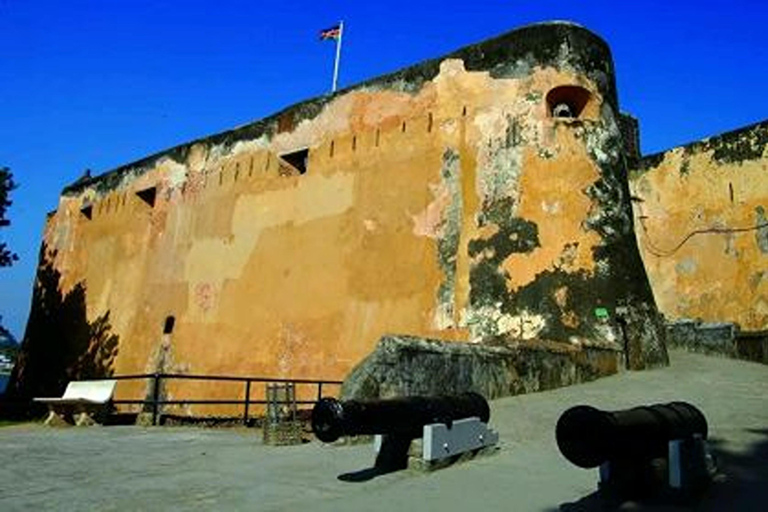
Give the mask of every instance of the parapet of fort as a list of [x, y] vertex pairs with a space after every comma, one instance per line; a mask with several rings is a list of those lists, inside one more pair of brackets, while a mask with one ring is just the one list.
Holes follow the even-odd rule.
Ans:
[[[164, 371], [346, 380], [345, 393], [360, 396], [475, 388], [493, 396], [544, 389], [617, 372], [667, 364], [664, 320], [691, 318], [707, 322], [734, 322], [748, 330], [765, 330], [768, 317], [767, 123], [641, 159], [636, 120], [620, 112], [610, 51], [604, 40], [574, 23], [554, 22], [528, 26], [455, 52], [282, 110], [268, 118], [167, 150], [95, 177], [87, 176], [63, 189], [57, 209], [47, 219], [32, 311], [14, 389], [63, 386], [72, 377]], [[53, 355], [60, 359], [53, 378], [44, 371]], [[207, 397], [227, 394], [207, 386]]]

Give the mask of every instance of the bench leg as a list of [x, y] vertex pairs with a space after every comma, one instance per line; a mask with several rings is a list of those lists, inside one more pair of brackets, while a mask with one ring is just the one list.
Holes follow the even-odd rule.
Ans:
[[52, 427], [67, 427], [71, 426], [71, 423], [67, 422], [65, 418], [54, 410], [50, 410], [48, 416], [44, 422], [44, 425]]
[[89, 413], [85, 412], [81, 412], [74, 415], [75, 425], [78, 426], [93, 426], [98, 424]]

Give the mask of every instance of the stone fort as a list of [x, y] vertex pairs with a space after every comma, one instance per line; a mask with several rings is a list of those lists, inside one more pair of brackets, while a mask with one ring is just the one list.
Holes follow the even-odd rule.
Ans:
[[[357, 379], [349, 389], [377, 388], [372, 394], [386, 394], [406, 380], [407, 390], [449, 389], [451, 371], [461, 379], [485, 379], [484, 390], [494, 396], [564, 385], [627, 369], [639, 369], [667, 364], [665, 321], [730, 322], [739, 331], [762, 331], [768, 323], [768, 183], [766, 179], [768, 126], [765, 122], [651, 156], [640, 156], [638, 121], [620, 110], [609, 46], [591, 31], [569, 22], [530, 25], [432, 60], [285, 109], [264, 119], [169, 149], [95, 177], [86, 176], [62, 190], [57, 209], [47, 216], [32, 309], [13, 389], [52, 393], [69, 379], [161, 371], [294, 378]], [[227, 393], [209, 386], [195, 391], [213, 397]]]

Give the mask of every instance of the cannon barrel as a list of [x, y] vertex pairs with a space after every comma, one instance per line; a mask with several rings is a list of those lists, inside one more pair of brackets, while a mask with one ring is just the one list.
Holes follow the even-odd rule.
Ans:
[[559, 419], [556, 428], [556, 440], [561, 453], [571, 462], [580, 467], [587, 468], [596, 467], [609, 460], [634, 459], [646, 459], [664, 456], [667, 452], [668, 442], [672, 440], [689, 438], [698, 433], [706, 440], [708, 428], [706, 418], [700, 410], [687, 402], [673, 402], [610, 412], [584, 405], [576, 406], [564, 412]]
[[490, 409], [487, 401], [482, 395], [472, 392], [466, 392], [456, 395], [429, 397], [415, 396], [369, 401], [340, 401], [333, 398], [323, 398], [314, 405], [311, 419], [312, 429], [317, 438], [324, 442], [332, 442], [343, 436], [383, 434], [394, 434], [415, 437], [421, 437], [424, 425], [439, 423], [450, 425], [452, 421], [470, 417], [477, 417], [486, 424], [490, 417]]

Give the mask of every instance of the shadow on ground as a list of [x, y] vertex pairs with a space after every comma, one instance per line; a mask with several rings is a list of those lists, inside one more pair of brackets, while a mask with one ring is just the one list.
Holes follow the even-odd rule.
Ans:
[[605, 501], [597, 490], [575, 502], [561, 504], [559, 508], [548, 511], [575, 512], [622, 510], [661, 512], [683, 510], [710, 511], [723, 511], [728, 510], [744, 512], [766, 510], [768, 499], [768, 428], [764, 429], [746, 429], [750, 434], [763, 436], [761, 440], [753, 444], [747, 452], [740, 453], [726, 449], [723, 441], [719, 439], [709, 439], [709, 445], [718, 465], [718, 473], [709, 489], [696, 501], [683, 504], [656, 502], [641, 503], [629, 502], [618, 504]]

